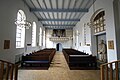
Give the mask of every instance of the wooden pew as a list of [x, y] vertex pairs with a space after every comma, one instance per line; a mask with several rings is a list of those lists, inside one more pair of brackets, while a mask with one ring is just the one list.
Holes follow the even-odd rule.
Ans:
[[25, 67], [23, 66], [28, 67], [49, 67], [51, 62], [53, 58], [55, 53], [55, 49], [50, 49], [52, 50], [48, 49], [50, 50], [44, 50], [35, 52], [29, 55], [25, 56], [22, 57], [22, 66]]
[[67, 62], [69, 67], [71, 68], [69, 69], [78, 69], [76, 68], [81, 69], [96, 69], [97, 68], [96, 57], [94, 56], [89, 55], [85, 53], [75, 50], [71, 49], [63, 49], [63, 53]]
[[23, 56], [22, 59], [23, 63], [22, 61], [22, 66], [28, 67], [27, 66], [31, 67], [35, 66], [33, 67], [38, 66], [39, 67], [44, 65], [49, 66], [49, 56]]

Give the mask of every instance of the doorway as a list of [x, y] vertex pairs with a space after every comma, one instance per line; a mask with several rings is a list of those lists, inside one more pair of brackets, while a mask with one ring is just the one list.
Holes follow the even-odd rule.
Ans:
[[62, 45], [63, 44], [59, 43], [57, 44], [56, 45], [56, 50], [58, 51], [62, 51]]
[[106, 46], [104, 47], [105, 49], [102, 48], [102, 53], [104, 49], [105, 54], [104, 57], [105, 57], [105, 61], [103, 62], [107, 62], [107, 48], [106, 44], [107, 46], [106, 39], [106, 34], [104, 33], [105, 34], [97, 35], [96, 38], [97, 42], [96, 40], [97, 44], [97, 50], [98, 54], [97, 55], [98, 59], [101, 60], [100, 57], [101, 53], [100, 55], [99, 51], [101, 51], [101, 45], [100, 47], [101, 43], [101, 39], [102, 40], [104, 45]]

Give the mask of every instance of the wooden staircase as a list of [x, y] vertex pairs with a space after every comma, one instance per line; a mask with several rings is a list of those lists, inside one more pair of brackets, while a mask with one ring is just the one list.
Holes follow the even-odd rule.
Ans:
[[0, 60], [0, 80], [17, 80], [18, 69], [18, 65], [11, 63], [6, 61]]
[[119, 78], [120, 78], [119, 74], [120, 76], [119, 68], [120, 70], [120, 60], [117, 61], [111, 62], [110, 63], [106, 63], [101, 65], [100, 68], [101, 72], [100, 70], [101, 74], [101, 80], [120, 80]]

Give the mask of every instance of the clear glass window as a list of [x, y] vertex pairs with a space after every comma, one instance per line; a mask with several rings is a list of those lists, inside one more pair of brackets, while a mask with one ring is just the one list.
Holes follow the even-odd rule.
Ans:
[[104, 20], [105, 12], [103, 11], [99, 13], [94, 19], [94, 29], [95, 27], [94, 31], [95, 33], [99, 33], [100, 32], [105, 31], [105, 18]]
[[[23, 48], [24, 47], [25, 37], [25, 28], [23, 27], [20, 26], [22, 25], [17, 25], [16, 30], [16, 48]], [[17, 21], [19, 22], [23, 20], [26, 20], [26, 17], [23, 11], [21, 10], [19, 10], [17, 14]]]
[[39, 35], [39, 46], [42, 46], [42, 28], [40, 26]]
[[36, 24], [37, 23], [33, 22], [32, 29], [32, 47], [35, 47], [36, 45]]

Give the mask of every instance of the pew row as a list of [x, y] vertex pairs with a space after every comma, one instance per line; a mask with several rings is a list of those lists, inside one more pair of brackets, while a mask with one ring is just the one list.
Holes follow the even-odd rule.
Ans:
[[28, 55], [24, 56], [22, 56], [22, 62], [21, 66], [24, 67], [49, 67], [52, 60], [55, 54], [55, 49], [47, 49], [39, 51], [38, 51]]
[[70, 69], [82, 69], [86, 70], [93, 69], [97, 69], [97, 65], [96, 58], [95, 56], [89, 55], [85, 53], [75, 50], [71, 49], [63, 49], [63, 53], [67, 62], [68, 65]]

